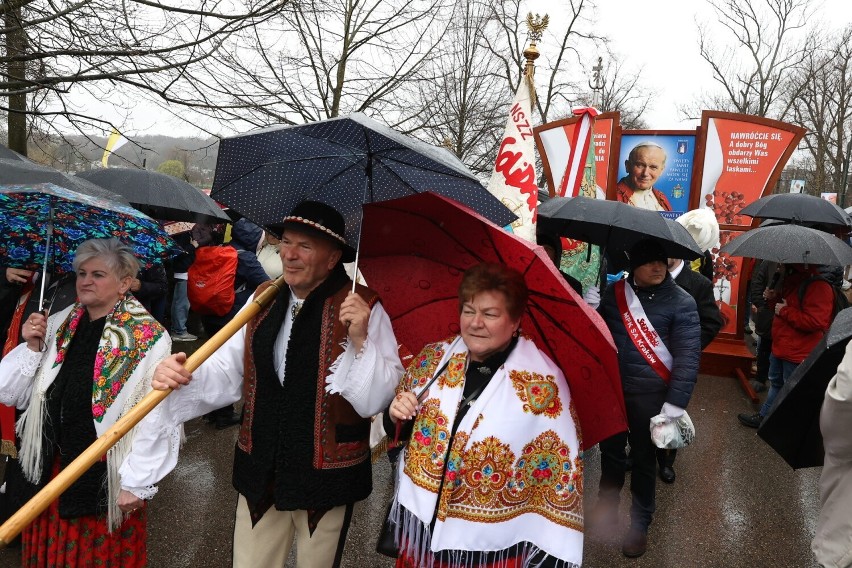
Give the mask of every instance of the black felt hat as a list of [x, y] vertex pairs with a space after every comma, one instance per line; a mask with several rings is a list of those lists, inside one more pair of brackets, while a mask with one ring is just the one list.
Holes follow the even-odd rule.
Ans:
[[280, 222], [267, 225], [266, 229], [280, 237], [285, 229], [292, 229], [323, 238], [337, 244], [343, 252], [342, 262], [351, 262], [355, 260], [355, 249], [348, 245], [345, 238], [345, 221], [341, 214], [331, 206], [321, 202], [305, 200], [301, 202]]

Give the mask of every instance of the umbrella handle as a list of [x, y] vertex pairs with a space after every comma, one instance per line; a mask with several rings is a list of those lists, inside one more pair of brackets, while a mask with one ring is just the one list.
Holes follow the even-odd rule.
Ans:
[[[108, 451], [115, 444], [163, 400], [171, 393], [171, 389], [165, 391], [152, 390], [139, 402], [65, 468], [40, 491], [5, 522], [0, 528], [0, 548], [4, 548], [60, 495]], [[195, 370], [226, 341], [242, 327], [264, 307], [272, 301], [286, 284], [283, 275], [236, 315], [234, 319], [225, 326], [188, 358], [184, 366], [190, 372]]]
[[46, 286], [48, 265], [49, 261], [52, 243], [52, 237], [54, 229], [54, 225], [53, 221], [54, 217], [54, 211], [52, 201], [49, 204], [49, 216], [47, 226], [47, 235], [45, 247], [45, 251], [40, 289], [39, 305], [39, 311], [44, 312], [44, 301]]
[[[356, 283], [358, 271], [358, 267], [360, 256], [360, 239], [363, 226], [363, 210], [359, 223], [359, 227], [358, 231], [359, 241], [359, 245], [356, 249], [356, 256], [354, 262], [354, 269], [352, 281], [352, 287], [351, 292], [355, 294], [356, 288]], [[362, 209], [365, 202], [366, 204], [371, 185], [372, 173], [372, 160], [371, 155], [368, 151], [366, 176], [364, 190], [364, 194], [362, 197]], [[367, 138], [368, 148], [369, 146], [369, 138]]]

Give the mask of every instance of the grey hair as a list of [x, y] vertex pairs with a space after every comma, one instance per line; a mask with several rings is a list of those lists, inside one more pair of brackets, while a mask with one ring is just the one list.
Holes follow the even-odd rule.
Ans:
[[661, 150], [663, 154], [663, 166], [665, 166], [667, 159], [667, 153], [663, 147], [653, 142], [643, 142], [638, 144], [632, 148], [628, 156], [628, 160], [627, 161], [632, 163], [636, 161], [638, 151], [644, 149], [649, 148], [653, 148]]
[[99, 258], [104, 261], [110, 270], [119, 280], [126, 277], [135, 277], [140, 269], [140, 264], [130, 247], [114, 238], [107, 239], [90, 239], [85, 241], [77, 248], [72, 265], [75, 273], [82, 264], [94, 258]]

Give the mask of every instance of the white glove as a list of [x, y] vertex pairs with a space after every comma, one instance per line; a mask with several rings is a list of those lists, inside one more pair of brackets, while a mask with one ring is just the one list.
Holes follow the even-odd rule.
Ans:
[[663, 414], [672, 421], [679, 419], [685, 413], [685, 409], [676, 406], [669, 403], [664, 403], [661, 412]]
[[590, 286], [586, 291], [583, 296], [584, 301], [589, 304], [593, 308], [597, 308], [599, 305], [601, 300], [599, 287], [595, 286]]

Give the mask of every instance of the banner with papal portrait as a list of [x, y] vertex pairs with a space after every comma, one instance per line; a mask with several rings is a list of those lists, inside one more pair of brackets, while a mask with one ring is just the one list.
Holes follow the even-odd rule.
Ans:
[[[696, 142], [696, 131], [648, 131], [626, 130], [622, 133], [615, 163], [617, 171], [616, 184], [609, 192], [608, 197], [641, 207], [660, 211], [663, 216], [674, 219], [688, 211], [690, 202]], [[647, 193], [647, 198], [639, 199], [639, 194]], [[636, 166], [636, 162], [641, 163], [641, 168]], [[635, 159], [631, 164], [631, 154]]]

